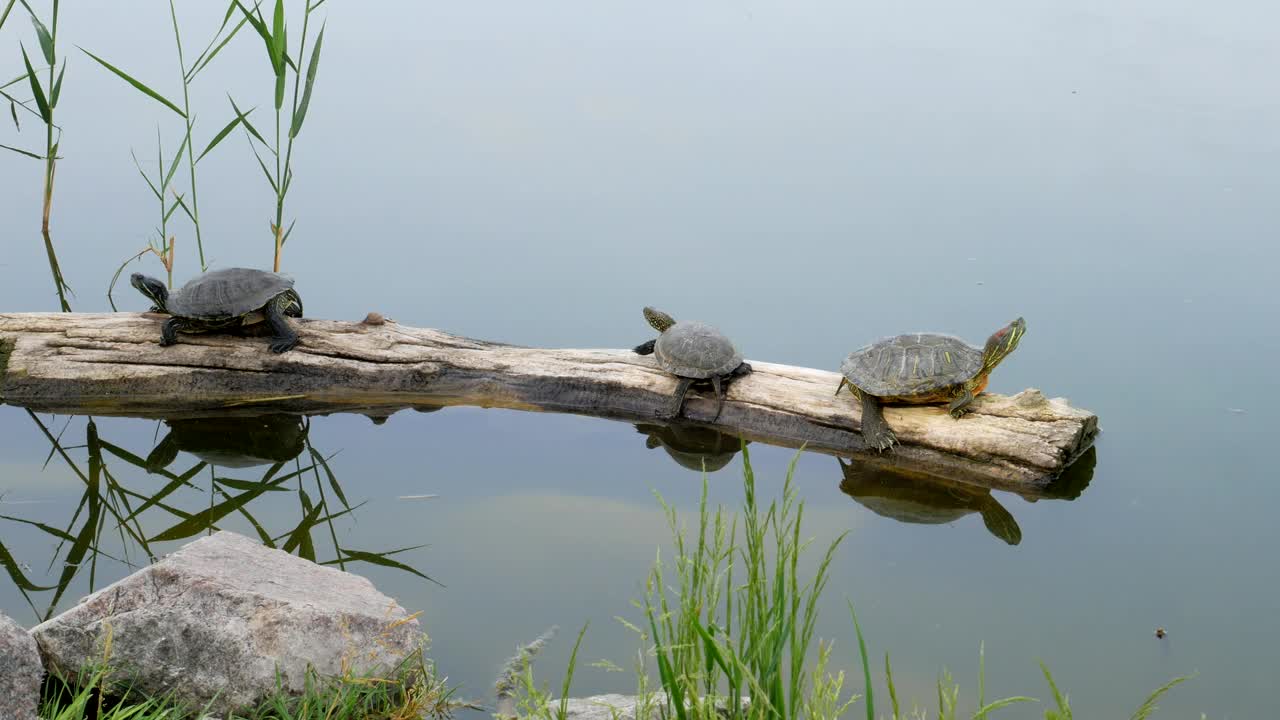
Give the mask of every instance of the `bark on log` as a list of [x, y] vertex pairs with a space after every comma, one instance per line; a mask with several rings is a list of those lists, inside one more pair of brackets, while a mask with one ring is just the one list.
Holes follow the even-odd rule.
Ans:
[[[42, 412], [153, 417], [188, 417], [229, 412], [296, 412], [312, 414], [352, 410], [379, 417], [400, 409], [463, 405], [572, 413], [653, 423], [670, 404], [676, 380], [656, 367], [652, 357], [611, 349], [537, 349], [476, 340], [388, 321], [381, 325], [323, 320], [294, 321], [302, 343], [283, 356], [269, 353], [263, 340], [224, 334], [182, 336], [176, 347], [159, 347], [161, 314], [44, 314], [0, 314], [0, 401]], [[755, 441], [886, 462], [992, 488], [1012, 490], [1028, 496], [1041, 496], [1066, 466], [1090, 447], [1098, 431], [1097, 416], [1031, 389], [1012, 396], [981, 394], [966, 417], [956, 422], [939, 406], [886, 407], [884, 415], [902, 443], [884, 455], [867, 450], [858, 432], [860, 411], [847, 391], [836, 396], [838, 373], [752, 360], [755, 372], [730, 383], [717, 429]], [[716, 408], [712, 393], [690, 392], [684, 415], [687, 420], [709, 425]]]

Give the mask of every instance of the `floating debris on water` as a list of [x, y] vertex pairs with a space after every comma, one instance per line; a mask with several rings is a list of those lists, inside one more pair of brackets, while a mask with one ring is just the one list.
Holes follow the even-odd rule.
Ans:
[[1156, 638], [1162, 639], [1167, 636], [1167, 631], [1162, 627], [1157, 627], [1154, 634]]
[[424, 494], [420, 495], [414, 495], [398, 496], [397, 499], [402, 500], [421, 500], [438, 498], [439, 494]]
[[1228, 408], [1228, 411], [1235, 414], [1243, 414], [1247, 411], [1242, 408]]

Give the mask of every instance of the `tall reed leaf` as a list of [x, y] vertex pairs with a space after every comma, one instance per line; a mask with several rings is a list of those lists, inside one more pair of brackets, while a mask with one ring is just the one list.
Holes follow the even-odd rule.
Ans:
[[46, 123], [50, 123], [52, 119], [50, 108], [43, 90], [29, 59], [24, 46], [20, 44], [20, 48], [30, 85], [40, 116]]
[[300, 131], [308, 109], [319, 61], [324, 34], [323, 24], [314, 45], [310, 63], [307, 70], [303, 94], [297, 109], [294, 114], [289, 135], [291, 139], [295, 138]]
[[187, 114], [177, 106], [152, 89], [117, 67], [81, 47], [81, 51], [146, 95], [154, 99], [170, 109], [181, 117], [186, 118]]
[[55, 60], [53, 40], [46, 26], [32, 13], [30, 17], [36, 31], [39, 43], [41, 47], [47, 65], [51, 66], [55, 65]]

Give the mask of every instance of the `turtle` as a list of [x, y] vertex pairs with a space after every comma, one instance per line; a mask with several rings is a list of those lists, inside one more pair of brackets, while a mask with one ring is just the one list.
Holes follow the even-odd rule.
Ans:
[[285, 317], [301, 318], [303, 311], [301, 299], [293, 288], [294, 280], [282, 274], [247, 268], [228, 268], [205, 273], [189, 281], [180, 289], [170, 292], [162, 281], [139, 273], [131, 275], [131, 284], [154, 303], [150, 311], [168, 313], [171, 317], [162, 325], [160, 346], [168, 346], [177, 343], [177, 333], [200, 333], [227, 329], [267, 322], [273, 333], [270, 351], [283, 354], [297, 345], [298, 337]]
[[211, 465], [229, 468], [242, 468], [286, 462], [296, 457], [304, 450], [308, 428], [300, 415], [274, 414], [251, 417], [220, 417], [177, 419], [165, 420], [170, 430], [145, 459], [147, 472], [156, 473], [170, 465], [182, 450]]
[[928, 474], [891, 467], [877, 467], [864, 462], [845, 462], [838, 457], [843, 477], [840, 490], [875, 513], [904, 523], [925, 524], [946, 524], [975, 512], [979, 513], [988, 532], [1010, 545], [1018, 545], [1022, 538], [1022, 531], [1011, 513], [996, 500], [988, 489], [974, 487]]
[[684, 423], [673, 423], [669, 425], [639, 423], [634, 425], [638, 432], [647, 436], [646, 447], [650, 449], [661, 447], [679, 465], [693, 471], [710, 473], [715, 472], [727, 466], [746, 442], [711, 428]]
[[680, 415], [687, 392], [693, 384], [711, 385], [717, 396], [717, 410], [712, 422], [718, 421], [724, 402], [724, 386], [729, 380], [753, 372], [750, 364], [744, 362], [741, 354], [729, 339], [715, 327], [697, 321], [676, 322], [670, 315], [650, 307], [645, 307], [642, 312], [650, 325], [661, 333], [659, 337], [635, 347], [632, 351], [641, 355], [654, 354], [660, 368], [680, 378], [674, 394], [675, 402], [669, 417], [674, 418]]
[[955, 336], [930, 333], [905, 334], [879, 340], [849, 354], [840, 367], [841, 378], [836, 395], [847, 385], [861, 403], [861, 432], [868, 445], [882, 451], [891, 447], [897, 439], [885, 420], [880, 408], [883, 403], [929, 404], [948, 403], [948, 412], [958, 419], [968, 410], [976, 395], [984, 389], [994, 368], [1015, 349], [1026, 330], [1026, 322], [1020, 317], [991, 335], [982, 349], [974, 348]]

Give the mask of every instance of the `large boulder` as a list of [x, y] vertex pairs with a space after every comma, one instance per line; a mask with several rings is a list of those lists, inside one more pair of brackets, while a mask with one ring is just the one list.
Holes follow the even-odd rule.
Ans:
[[4, 614], [0, 612], [0, 720], [35, 720], [42, 678], [44, 673], [36, 644], [28, 632]]
[[77, 606], [32, 630], [49, 670], [71, 675], [101, 659], [108, 635], [110, 639], [110, 666], [118, 679], [131, 679], [137, 689], [153, 694], [172, 693], [177, 700], [201, 706], [216, 698], [210, 709], [220, 713], [254, 704], [277, 689], [277, 677], [288, 691], [301, 692], [309, 666], [322, 675], [388, 673], [419, 649], [423, 639], [417, 620], [363, 577], [316, 564], [225, 530], [189, 544], [160, 561], [83, 599]]

